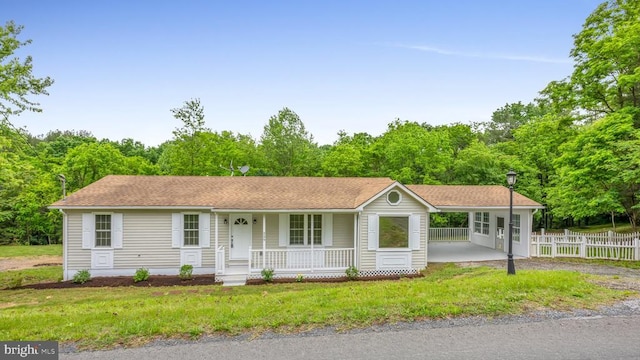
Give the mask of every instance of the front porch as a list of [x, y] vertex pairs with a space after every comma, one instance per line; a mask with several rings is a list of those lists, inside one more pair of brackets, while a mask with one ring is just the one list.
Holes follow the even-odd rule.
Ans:
[[[505, 252], [480, 245], [474, 244], [468, 241], [458, 241], [454, 242], [429, 242], [428, 247], [428, 263], [464, 262], [477, 261], [506, 260], [508, 255]], [[517, 259], [522, 257], [516, 256]]]

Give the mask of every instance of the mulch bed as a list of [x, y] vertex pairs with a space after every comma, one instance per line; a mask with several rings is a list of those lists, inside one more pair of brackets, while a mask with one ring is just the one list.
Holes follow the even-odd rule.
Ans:
[[[400, 275], [389, 275], [367, 276], [358, 277], [358, 278], [354, 280], [350, 280], [345, 276], [329, 278], [304, 278], [301, 282], [326, 283], [335, 283], [351, 281], [370, 281], [393, 280], [397, 280], [405, 278], [411, 278], [422, 277], [424, 276], [421, 272], [416, 274]], [[297, 278], [275, 278], [271, 283], [277, 284], [278, 283], [293, 283], [297, 282]], [[268, 284], [263, 279], [248, 279], [245, 285], [259, 285]]]
[[127, 286], [144, 287], [179, 286], [214, 285], [220, 285], [220, 282], [216, 283], [214, 275], [199, 276], [195, 276], [190, 280], [183, 280], [176, 276], [151, 275], [148, 280], [135, 283], [131, 276], [103, 277], [95, 277], [83, 284], [77, 284], [70, 281], [66, 281], [51, 283], [45, 283], [26, 285], [18, 289], [55, 289], [70, 288], [93, 287], [123, 287]]

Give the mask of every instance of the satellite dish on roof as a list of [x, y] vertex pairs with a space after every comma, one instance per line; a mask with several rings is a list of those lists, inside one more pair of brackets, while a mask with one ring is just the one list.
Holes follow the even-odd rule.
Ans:
[[236, 171], [240, 171], [244, 177], [246, 174], [249, 170], [251, 168], [247, 165], [241, 166], [243, 167], [234, 168], [233, 163], [233, 161], [231, 161], [229, 167], [225, 167], [221, 165], [218, 165], [222, 168], [230, 171], [230, 176], [234, 176], [234, 172]]

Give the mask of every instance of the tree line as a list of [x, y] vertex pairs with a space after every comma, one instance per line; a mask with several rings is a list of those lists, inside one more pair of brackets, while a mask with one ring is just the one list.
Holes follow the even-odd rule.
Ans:
[[[109, 174], [220, 176], [240, 175], [239, 166], [250, 165], [247, 176], [287, 176], [390, 177], [405, 184], [505, 184], [505, 173], [511, 169], [518, 173], [517, 191], [545, 205], [546, 209], [536, 215], [537, 226], [550, 228], [597, 221], [628, 221], [635, 229], [640, 218], [640, 1], [611, 0], [599, 5], [586, 20], [581, 31], [575, 35], [571, 55], [575, 70], [564, 79], [550, 82], [532, 103], [509, 103], [493, 112], [490, 121], [471, 124], [457, 123], [437, 126], [398, 119], [391, 122], [383, 134], [376, 136], [363, 132], [350, 134], [340, 130], [334, 144], [318, 145], [300, 117], [291, 109], [283, 108], [267, 120], [259, 139], [229, 131], [215, 131], [205, 126], [204, 108], [199, 99], [186, 100], [182, 107], [170, 110], [178, 123], [170, 140], [152, 148], [130, 138], [117, 141], [96, 138], [89, 131], [55, 130], [39, 137], [11, 125], [9, 119], [21, 110], [39, 111], [38, 104], [27, 100], [25, 96], [44, 94], [53, 81], [48, 78], [36, 78], [31, 73], [31, 59], [21, 62], [9, 57], [17, 47], [28, 44], [15, 40], [21, 28], [10, 22], [0, 29], [3, 47], [10, 44], [14, 49], [3, 49], [0, 61], [29, 70], [8, 72], [1, 67], [0, 115], [0, 243], [21, 242], [42, 243], [59, 241], [61, 216], [46, 206], [62, 197], [58, 174], [65, 174], [68, 192], [73, 192]], [[457, 219], [440, 216], [434, 219], [434, 227]], [[22, 80], [25, 86], [9, 86]]]

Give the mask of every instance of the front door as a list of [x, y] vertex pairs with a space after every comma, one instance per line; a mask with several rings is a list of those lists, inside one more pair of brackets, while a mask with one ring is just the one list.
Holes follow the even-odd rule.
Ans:
[[505, 221], [504, 217], [497, 217], [496, 235], [495, 240], [495, 249], [498, 250], [503, 250], [504, 248], [504, 231]]
[[251, 214], [235, 214], [230, 216], [231, 224], [231, 244], [230, 259], [249, 259], [249, 249], [252, 239], [252, 225]]

